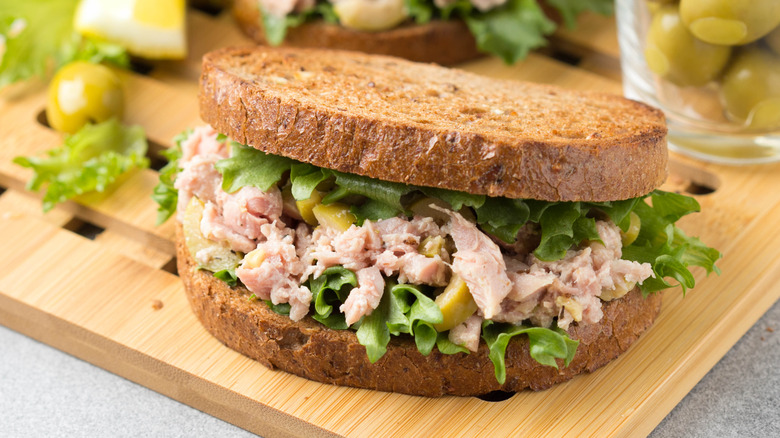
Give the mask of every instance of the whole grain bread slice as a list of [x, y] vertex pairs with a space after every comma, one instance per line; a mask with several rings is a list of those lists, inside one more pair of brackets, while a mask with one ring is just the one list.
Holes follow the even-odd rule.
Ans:
[[264, 302], [250, 299], [251, 293], [242, 286], [232, 288], [206, 271], [200, 270], [185, 245], [181, 224], [177, 224], [177, 252], [178, 268], [191, 308], [205, 328], [224, 344], [272, 369], [277, 368], [313, 380], [325, 383], [424, 396], [458, 395], [463, 396], [484, 394], [493, 391], [541, 390], [584, 373], [596, 370], [627, 350], [653, 323], [660, 310], [662, 294], [656, 293], [644, 298], [637, 288], [621, 298], [604, 304], [602, 320], [598, 324], [573, 325], [568, 329], [569, 336], [580, 341], [575, 357], [566, 368], [559, 359], [559, 369], [540, 364], [530, 357], [527, 336], [513, 337], [506, 351], [506, 381], [502, 385], [496, 380], [487, 345], [482, 341], [477, 352], [446, 355], [435, 349], [427, 356], [421, 355], [411, 337], [393, 337], [384, 356], [374, 364], [370, 363], [365, 349], [358, 341], [354, 331], [329, 329], [308, 316], [298, 322], [273, 312]]
[[[410, 23], [386, 31], [374, 32], [356, 31], [322, 21], [308, 22], [288, 30], [283, 44], [296, 47], [329, 48], [395, 56], [419, 62], [433, 62], [445, 65], [451, 65], [469, 60], [480, 56], [475, 40], [465, 23], [459, 20], [444, 21], [435, 20], [425, 24]], [[257, 0], [233, 0], [233, 16], [243, 32], [259, 44], [267, 44]]]
[[250, 48], [227, 48], [205, 55], [200, 85], [201, 118], [232, 139], [263, 151], [328, 168], [401, 183], [457, 190], [476, 194], [557, 201], [604, 201], [625, 199], [644, 195], [660, 185], [666, 178], [667, 157], [664, 114], [654, 108], [618, 96], [589, 92], [577, 92], [540, 84], [497, 80], [430, 64], [415, 63], [396, 58], [342, 51], [258, 47]]

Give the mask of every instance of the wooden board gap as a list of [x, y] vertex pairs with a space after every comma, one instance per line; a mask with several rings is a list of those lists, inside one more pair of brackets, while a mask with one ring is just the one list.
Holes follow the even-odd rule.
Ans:
[[166, 150], [166, 147], [152, 140], [147, 138], [148, 145], [147, 156], [150, 162], [150, 168], [159, 171], [168, 163], [168, 159], [162, 155], [162, 151]]
[[37, 115], [36, 118], [37, 123], [47, 128], [51, 129], [51, 127], [49, 123], [47, 118], [45, 109], [41, 109]]
[[170, 273], [174, 275], [178, 276], [177, 261], [176, 257], [172, 257], [167, 263], [160, 268], [162, 270]]
[[483, 401], [490, 402], [498, 402], [505, 401], [513, 397], [517, 392], [510, 392], [497, 390], [475, 397]]
[[582, 56], [566, 51], [556, 50], [553, 49], [547, 54], [552, 58], [563, 63], [573, 66], [578, 66], [582, 61]]
[[141, 58], [132, 57], [130, 61], [130, 70], [141, 75], [149, 76], [156, 67], [147, 60], [139, 59]]
[[105, 231], [105, 228], [99, 226], [78, 218], [74, 218], [64, 225], [63, 228], [90, 240], [95, 240], [96, 237]]
[[221, 13], [223, 9], [222, 2], [211, 0], [193, 0], [190, 4], [190, 8], [197, 10], [211, 16], [217, 17]]

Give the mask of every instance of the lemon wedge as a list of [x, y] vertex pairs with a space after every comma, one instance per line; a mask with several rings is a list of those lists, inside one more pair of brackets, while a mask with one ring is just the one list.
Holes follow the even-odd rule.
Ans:
[[185, 0], [80, 0], [74, 19], [74, 28], [84, 35], [100, 39], [123, 46], [133, 55], [151, 59], [178, 59], [186, 57]]

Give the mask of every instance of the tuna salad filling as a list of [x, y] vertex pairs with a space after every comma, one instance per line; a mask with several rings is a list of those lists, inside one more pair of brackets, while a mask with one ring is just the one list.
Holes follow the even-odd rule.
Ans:
[[[155, 191], [163, 219], [175, 209], [194, 259], [202, 267], [234, 286], [239, 281], [253, 294], [249, 298], [297, 321], [309, 315], [332, 329], [355, 329], [372, 362], [383, 356], [391, 335], [412, 335], [421, 353], [428, 355], [435, 345], [443, 353], [476, 351], [482, 338], [492, 350], [507, 347], [496, 341], [496, 331], [517, 334], [519, 326], [542, 331], [531, 341], [558, 346], [538, 349], [536, 360], [550, 366], [567, 365], [578, 345], [565, 334], [571, 324], [594, 324], [602, 319], [602, 302], [618, 299], [637, 286], [646, 294], [671, 286], [664, 277], [674, 278], [684, 287], [693, 287], [693, 278], [687, 268], [690, 263], [711, 270], [720, 254], [674, 227], [671, 220], [698, 208], [693, 199], [665, 192], [652, 193], [652, 207], [642, 198], [608, 203], [561, 203], [488, 197], [425, 187], [415, 187], [332, 171], [272, 155], [232, 142], [207, 125], [186, 133], [168, 153], [170, 163], [161, 172], [161, 183]], [[497, 378], [501, 379], [503, 361], [495, 361]]]

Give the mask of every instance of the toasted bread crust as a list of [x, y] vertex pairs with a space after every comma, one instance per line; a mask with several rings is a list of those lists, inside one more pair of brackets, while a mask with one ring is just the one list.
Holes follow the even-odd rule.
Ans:
[[[465, 23], [459, 20], [442, 21], [436, 20], [425, 24], [410, 24], [379, 32], [367, 32], [355, 31], [321, 21], [310, 22], [289, 29], [283, 44], [296, 47], [330, 48], [394, 56], [421, 62], [432, 62], [444, 65], [451, 65], [469, 60], [481, 56], [474, 39]], [[259, 44], [267, 44], [257, 0], [233, 0], [233, 15], [243, 32]]]
[[643, 196], [664, 182], [667, 167], [666, 128], [662, 112], [646, 105], [613, 95], [570, 91], [551, 86], [511, 81], [500, 81], [434, 65], [414, 63], [396, 58], [339, 51], [259, 47], [224, 49], [205, 55], [200, 85], [201, 117], [222, 133], [265, 152], [288, 157], [323, 167], [401, 183], [450, 189], [477, 194], [557, 201], [607, 201]]
[[621, 354], [651, 326], [661, 308], [661, 293], [656, 293], [644, 299], [637, 288], [622, 298], [603, 304], [604, 317], [600, 323], [582, 326], [572, 325], [569, 332], [571, 338], [581, 340], [576, 355], [568, 367], [555, 368], [541, 365], [529, 356], [527, 336], [517, 336], [511, 340], [506, 353], [506, 382], [502, 385], [497, 382], [486, 344], [482, 341], [476, 353], [445, 355], [434, 349], [428, 357], [421, 355], [410, 337], [393, 337], [384, 356], [374, 364], [369, 363], [365, 348], [359, 344], [354, 331], [329, 329], [307, 316], [298, 323], [273, 312], [261, 301], [249, 301], [250, 292], [242, 286], [231, 288], [206, 271], [199, 270], [184, 243], [181, 226], [177, 226], [178, 270], [194, 313], [209, 332], [226, 345], [272, 369], [277, 368], [316, 381], [332, 384], [425, 396], [457, 395], [461, 396], [478, 395], [497, 390], [518, 391], [525, 389], [542, 390], [580, 374], [596, 370]]

